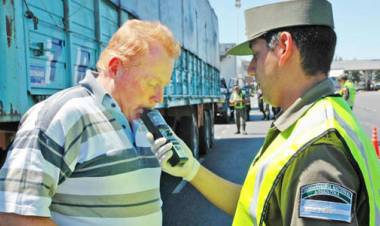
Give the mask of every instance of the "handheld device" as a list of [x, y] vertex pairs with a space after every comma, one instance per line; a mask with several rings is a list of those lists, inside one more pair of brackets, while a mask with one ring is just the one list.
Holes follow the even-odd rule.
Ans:
[[168, 161], [172, 166], [179, 165], [183, 165], [188, 159], [186, 155], [182, 149], [181, 150], [181, 145], [177, 139], [174, 133], [170, 127], [166, 122], [158, 110], [152, 109], [147, 109], [142, 113], [141, 118], [147, 128], [153, 135], [154, 139], [157, 139], [161, 137], [165, 137], [167, 139], [167, 143], [171, 142], [173, 145], [172, 147], [173, 155]]

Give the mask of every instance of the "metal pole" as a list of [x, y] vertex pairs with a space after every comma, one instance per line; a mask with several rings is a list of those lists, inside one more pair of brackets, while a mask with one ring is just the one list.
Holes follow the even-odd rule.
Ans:
[[239, 10], [241, 6], [241, 0], [235, 0], [235, 7], [237, 8], [236, 12], [237, 14], [236, 19], [237, 17], [237, 23], [236, 38], [236, 43], [239, 43]]

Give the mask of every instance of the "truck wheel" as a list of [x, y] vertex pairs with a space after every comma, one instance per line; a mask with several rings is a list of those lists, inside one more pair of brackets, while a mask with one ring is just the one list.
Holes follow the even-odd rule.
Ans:
[[211, 124], [209, 111], [205, 111], [203, 112], [204, 118], [204, 125], [200, 127], [200, 138], [199, 136], [200, 144], [200, 153], [202, 154], [206, 154], [209, 150], [211, 146], [210, 142], [211, 140], [211, 129], [210, 131]]
[[177, 128], [177, 132], [179, 136], [188, 146], [192, 151], [195, 158], [199, 158], [199, 132], [198, 130], [196, 117], [194, 113], [192, 113], [191, 116], [185, 116], [181, 118], [180, 124]]

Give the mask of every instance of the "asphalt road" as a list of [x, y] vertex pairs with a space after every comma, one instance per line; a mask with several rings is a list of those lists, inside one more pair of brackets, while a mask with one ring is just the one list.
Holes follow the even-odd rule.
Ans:
[[[212, 171], [225, 178], [238, 183], [242, 183], [245, 177], [248, 168], [253, 158], [262, 144], [267, 130], [269, 128], [271, 121], [261, 121], [261, 117], [257, 110], [252, 110], [250, 120], [247, 124], [247, 129], [248, 135], [235, 135], [235, 124], [223, 124], [215, 125], [215, 136], [216, 140], [215, 145], [209, 153], [201, 159], [203, 165]], [[161, 190], [163, 202], [164, 226], [230, 226], [232, 222], [232, 218], [212, 205], [205, 199], [190, 185], [168, 175], [163, 174], [161, 182]], [[357, 99], [354, 108], [354, 112], [362, 125], [366, 133], [371, 136], [373, 126], [380, 129], [380, 92], [358, 92]]]
[[366, 133], [370, 136], [372, 135], [372, 130], [375, 126], [379, 131], [380, 129], [380, 91], [374, 91], [372, 92], [358, 92], [354, 106], [354, 112], [360, 122]]

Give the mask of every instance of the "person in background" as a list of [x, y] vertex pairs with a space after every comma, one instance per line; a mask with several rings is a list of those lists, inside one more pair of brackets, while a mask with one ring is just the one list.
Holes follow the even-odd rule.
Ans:
[[271, 108], [273, 116], [272, 119], [275, 120], [278, 116], [281, 110], [281, 108], [279, 107], [274, 107], [272, 106]]
[[233, 91], [230, 97], [230, 104], [232, 104], [234, 108], [235, 120], [236, 125], [238, 130], [234, 133], [236, 134], [240, 134], [240, 130], [242, 126], [242, 132], [245, 136], [247, 134], [246, 129], [246, 119], [245, 100], [245, 96], [242, 91], [238, 85], [237, 85], [233, 87]]
[[259, 88], [257, 92], [258, 104], [259, 109], [262, 113], [263, 114], [263, 118], [261, 119], [265, 120], [269, 120], [270, 117], [269, 104], [264, 101], [263, 97], [262, 90]]
[[144, 108], [151, 108], [163, 101], [163, 88], [170, 82], [174, 61], [180, 53], [180, 47], [168, 28], [157, 22], [148, 22], [136, 20], [128, 20], [116, 32], [100, 56], [97, 65], [98, 72], [87, 71], [85, 78], [77, 86], [63, 90], [36, 105], [25, 114], [0, 174], [0, 226], [48, 226], [55, 225], [78, 226], [98, 225], [127, 226], [162, 226], [161, 200], [159, 188], [161, 171], [159, 163], [152, 152], [146, 137], [146, 126], [138, 119]]
[[156, 154], [164, 171], [174, 176], [181, 177], [188, 181], [216, 206], [233, 216], [233, 226], [262, 226], [314, 226], [327, 225], [376, 226], [380, 224], [380, 169], [373, 145], [357, 121], [350, 108], [341, 96], [335, 94], [334, 85], [328, 78], [328, 74], [334, 54], [336, 42], [333, 19], [333, 12], [331, 2], [324, 0], [289, 0], [266, 5], [249, 9], [245, 12], [247, 40], [228, 51], [231, 55], [253, 55], [248, 71], [254, 73], [263, 93], [264, 100], [276, 107], [280, 107], [283, 112], [273, 123], [267, 134], [262, 147], [250, 166], [243, 185], [230, 182], [216, 175], [202, 166], [192, 155], [190, 150], [185, 145], [181, 146], [188, 155], [188, 160], [184, 165], [172, 167], [168, 161], [172, 154], [171, 149], [172, 144], [163, 139], [152, 140], [152, 149]]
[[354, 104], [356, 96], [356, 91], [353, 83], [349, 80], [347, 75], [341, 75], [338, 79], [340, 86], [341, 87], [338, 93], [346, 100], [351, 109], [353, 109]]

